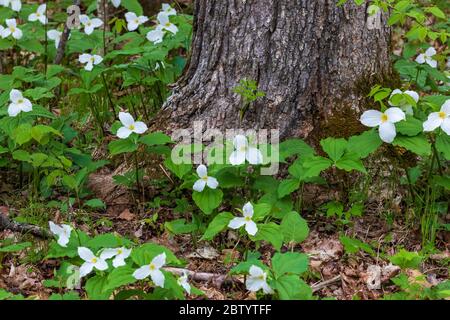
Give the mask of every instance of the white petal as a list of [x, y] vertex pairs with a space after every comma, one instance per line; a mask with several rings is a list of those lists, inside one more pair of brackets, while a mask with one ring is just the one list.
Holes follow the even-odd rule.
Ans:
[[253, 205], [252, 206], [251, 202], [247, 202], [243, 207], [243, 213], [244, 217], [253, 217], [254, 212]]
[[272, 288], [266, 283], [268, 282], [264, 282], [264, 284], [262, 286], [263, 292], [266, 294], [273, 294], [274, 292]]
[[46, 4], [44, 4], [46, 3], [42, 4], [38, 7], [37, 12], [41, 14], [42, 15], [44, 15], [46, 10]]
[[246, 222], [245, 218], [239, 217], [235, 217], [237, 218], [234, 218], [229, 222], [228, 227], [232, 229], [238, 229], [245, 225], [246, 223]]
[[409, 90], [406, 90], [404, 93], [408, 95], [417, 103], [419, 100], [419, 94], [417, 92]]
[[240, 149], [248, 146], [248, 139], [243, 135], [236, 135], [234, 139], [233, 140], [233, 144], [236, 149]]
[[425, 51], [425, 55], [429, 57], [436, 55], [437, 52], [436, 51], [434, 47], [430, 47]]
[[137, 19], [137, 15], [133, 12], [127, 12], [125, 15], [125, 17], [127, 21], [128, 22], [132, 21], [136, 19]]
[[196, 170], [197, 174], [200, 178], [203, 178], [207, 176], [207, 167], [204, 165], [202, 164], [198, 166]]
[[80, 268], [80, 277], [83, 277], [90, 273], [93, 269], [94, 265], [93, 264], [89, 262], [84, 262]]
[[164, 34], [162, 30], [155, 30], [148, 32], [146, 36], [147, 39], [155, 44], [161, 43], [163, 40], [163, 38]]
[[2, 31], [2, 38], [5, 38], [9, 36], [10, 34], [11, 36], [11, 30], [8, 28], [4, 28]]
[[102, 20], [98, 18], [95, 18], [91, 20], [91, 22], [94, 28], [97, 28], [101, 26], [102, 24], [103, 26], [103, 22]]
[[246, 286], [247, 290], [254, 292], [256, 292], [260, 290], [265, 282], [265, 281], [257, 277], [248, 277], [246, 282]]
[[78, 250], [78, 255], [84, 260], [90, 262], [95, 256], [91, 250], [85, 247], [79, 247]]
[[360, 119], [361, 123], [366, 126], [371, 127], [375, 127], [379, 126], [382, 122], [381, 117], [382, 117], [382, 113], [380, 111], [376, 110], [368, 110], [363, 113]]
[[10, 117], [14, 117], [18, 115], [21, 111], [21, 109], [19, 105], [14, 103], [11, 103], [8, 108], [8, 114]]
[[13, 103], [17, 103], [19, 101], [17, 100], [23, 99], [23, 95], [22, 95], [21, 91], [20, 91], [16, 89], [12, 89], [10, 92], [10, 99]]
[[90, 60], [85, 66], [84, 69], [88, 71], [91, 71], [93, 68], [93, 64]]
[[166, 25], [166, 24], [170, 23], [169, 16], [164, 12], [160, 12], [157, 16], [158, 23], [162, 26]]
[[103, 58], [99, 55], [93, 55], [94, 61], [92, 62], [96, 65], [102, 62], [103, 60]]
[[246, 158], [247, 160], [250, 164], [255, 165], [262, 164], [263, 162], [263, 157], [261, 151], [256, 148], [252, 147], [250, 147], [247, 149]]
[[246, 221], [245, 228], [246, 232], [254, 237], [258, 230], [256, 223], [253, 221]]
[[417, 63], [421, 64], [425, 63], [425, 55], [423, 54], [419, 54], [415, 60]]
[[405, 114], [400, 108], [396, 107], [391, 107], [385, 111], [385, 115], [389, 116], [388, 117], [388, 121], [392, 123], [396, 123], [398, 122], [406, 119], [406, 115]]
[[60, 235], [58, 240], [57, 241], [58, 244], [62, 247], [67, 247], [68, 242], [69, 244], [70, 239], [67, 235], [63, 233], [63, 234]]
[[171, 32], [171, 33], [176, 34], [178, 32], [178, 28], [173, 24], [171, 23], [168, 25], [164, 25], [163, 28], [164, 29]]
[[438, 112], [434, 112], [429, 115], [427, 120], [423, 123], [423, 131], [428, 132], [434, 131], [436, 128], [440, 127], [443, 121], [442, 117], [441, 119]]
[[249, 270], [249, 275], [252, 277], [259, 277], [263, 275], [264, 275], [264, 273], [263, 269], [255, 265], [252, 265]]
[[56, 39], [60, 38], [62, 33], [57, 30], [53, 29], [47, 32], [47, 35], [48, 39], [52, 40], [56, 40]]
[[79, 18], [80, 22], [84, 25], [87, 24], [90, 20], [88, 16], [86, 15], [80, 15]]
[[62, 234], [63, 232], [63, 228], [59, 226], [51, 221], [49, 221], [49, 226], [50, 230], [54, 235], [58, 236]]
[[126, 265], [125, 260], [124, 258], [120, 257], [116, 257], [113, 261], [113, 265], [115, 268], [119, 268], [118, 267]]
[[105, 260], [101, 259], [98, 259], [96, 263], [94, 264], [95, 268], [101, 271], [108, 269], [108, 265]]
[[382, 141], [386, 142], [387, 143], [393, 143], [391, 142], [395, 139], [396, 133], [396, 129], [394, 124], [390, 122], [384, 122], [386, 123], [382, 123], [379, 128], [379, 135]]
[[118, 8], [120, 6], [121, 0], [111, 0], [112, 3], [115, 8]]
[[160, 267], [164, 266], [166, 259], [166, 255], [167, 254], [163, 253], [158, 255], [152, 260], [151, 264], [154, 264], [157, 269], [162, 268]]
[[194, 184], [193, 186], [193, 190], [197, 191], [198, 192], [202, 192], [204, 189], [206, 185], [206, 181], [202, 179], [198, 179]]
[[13, 31], [12, 36], [16, 39], [21, 39], [23, 35], [22, 31], [18, 28], [15, 28], [14, 33]]
[[433, 59], [429, 58], [427, 58], [425, 59], [427, 64], [433, 68], [436, 68], [437, 66], [437, 61]]
[[180, 284], [187, 293], [189, 296], [191, 292], [191, 287], [189, 283], [185, 282], [183, 282]]
[[244, 151], [236, 150], [238, 151], [233, 151], [229, 159], [230, 164], [235, 165], [240, 165], [244, 163], [245, 163], [246, 156], [246, 152]]
[[32, 106], [31, 102], [27, 99], [24, 98], [23, 100], [24, 100], [22, 104], [21, 105], [21, 110], [24, 112], [28, 112], [32, 111]]
[[117, 255], [118, 253], [118, 249], [108, 248], [107, 248], [103, 250], [100, 255], [100, 258], [104, 260], [109, 259]]
[[139, 16], [138, 19], [139, 20], [139, 24], [142, 24], [146, 23], [149, 19], [148, 17], [144, 16]]
[[153, 270], [149, 272], [152, 280], [156, 286], [158, 286], [162, 288], [164, 287], [165, 277], [163, 273], [159, 270]]
[[444, 118], [443, 124], [442, 122], [441, 128], [446, 134], [450, 136], [450, 119], [448, 116], [445, 120]]
[[127, 25], [127, 29], [130, 31], [132, 31], [136, 30], [139, 26], [139, 24], [137, 24], [137, 23], [133, 21], [129, 21]]
[[21, 9], [22, 5], [20, 0], [12, 0], [11, 3], [11, 7], [13, 11], [19, 12]]
[[90, 26], [86, 25], [85, 26], [84, 30], [85, 34], [89, 35], [93, 33], [94, 29], [94, 28], [91, 24]]
[[29, 21], [33, 22], [37, 20], [38, 18], [36, 13], [33, 13], [28, 16], [28, 21]]
[[134, 124], [135, 127], [134, 132], [138, 134], [141, 134], [147, 131], [148, 129], [147, 125], [144, 122], [138, 121]]
[[78, 57], [79, 62], [84, 64], [85, 63], [89, 62], [92, 56], [89, 54], [84, 53], [84, 54], [79, 55], [79, 59]]
[[129, 127], [135, 124], [134, 118], [132, 117], [130, 113], [124, 112], [119, 112], [119, 119], [121, 122], [125, 127]]
[[448, 116], [450, 116], [450, 99], [448, 100], [446, 100], [444, 104], [441, 106], [441, 110], [439, 110], [443, 112]]
[[145, 265], [139, 268], [135, 271], [134, 270], [133, 277], [136, 279], [141, 280], [147, 278], [150, 274], [150, 270], [149, 265]]
[[214, 189], [216, 189], [217, 188], [219, 184], [216, 178], [212, 177], [208, 177], [207, 181], [206, 182], [209, 188]]
[[122, 127], [118, 129], [117, 133], [117, 137], [119, 137], [121, 139], [125, 139], [129, 137], [131, 135], [132, 131], [126, 127]]

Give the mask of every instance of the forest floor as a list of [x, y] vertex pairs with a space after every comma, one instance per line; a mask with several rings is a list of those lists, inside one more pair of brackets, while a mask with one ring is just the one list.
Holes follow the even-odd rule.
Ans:
[[[402, 219], [404, 215], [401, 211], [391, 220], [384, 218], [374, 202], [372, 211], [367, 212], [361, 217], [353, 219], [351, 224], [339, 227], [328, 218], [313, 211], [303, 214], [310, 227], [310, 235], [302, 244], [292, 248], [282, 248], [282, 251], [292, 250], [309, 254], [310, 258], [310, 271], [306, 280], [312, 287], [315, 294], [322, 298], [331, 297], [338, 299], [379, 299], [385, 294], [395, 292], [398, 288], [389, 280], [400, 272], [399, 268], [391, 265], [383, 255], [393, 255], [400, 247], [416, 252], [421, 249], [420, 230], [415, 230]], [[232, 232], [225, 237], [209, 244], [200, 242], [194, 247], [190, 235], [171, 235], [161, 227], [173, 217], [173, 209], [162, 206], [157, 209], [152, 209], [140, 214], [134, 214], [123, 202], [110, 207], [104, 212], [83, 212], [78, 210], [73, 212], [78, 228], [90, 234], [114, 232], [139, 242], [151, 241], [168, 247], [179, 257], [188, 262], [186, 268], [194, 272], [202, 272], [225, 276], [234, 262], [240, 258], [240, 252], [236, 251]], [[0, 288], [4, 288], [12, 293], [47, 299], [56, 290], [43, 286], [43, 280], [52, 278], [54, 270], [59, 266], [57, 260], [42, 260], [37, 252], [35, 260], [30, 252], [0, 256], [1, 265], [0, 270]], [[426, 280], [420, 282], [423, 287], [431, 287], [448, 278], [448, 267], [444, 266], [450, 257], [448, 234], [440, 233], [436, 242], [436, 247], [441, 253], [430, 256], [426, 263], [421, 266], [422, 274], [416, 270], [405, 270], [412, 280], [424, 274]], [[207, 299], [256, 299], [255, 294], [246, 291], [242, 278], [235, 278], [235, 281], [217, 281], [213, 278], [209, 281], [193, 281], [194, 286], [204, 291]], [[356, 238], [372, 246], [376, 254], [372, 256], [362, 251], [349, 255], [339, 239], [342, 234]], [[0, 232], [0, 239], [12, 238], [32, 241], [35, 248], [46, 248], [47, 241], [5, 230]], [[17, 211], [12, 201], [9, 207], [1, 206], [0, 210], [3, 214], [16, 215]], [[269, 246], [260, 248], [263, 260], [270, 259], [273, 249]], [[55, 221], [60, 220], [60, 211], [48, 212], [48, 217]], [[148, 223], [149, 218], [157, 213], [158, 219], [153, 225]], [[89, 216], [89, 221], [83, 218]]]

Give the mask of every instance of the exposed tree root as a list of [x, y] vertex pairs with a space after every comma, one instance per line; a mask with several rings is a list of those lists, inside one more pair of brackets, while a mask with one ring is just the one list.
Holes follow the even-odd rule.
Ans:
[[12, 220], [2, 214], [0, 214], [0, 230], [10, 230], [16, 232], [24, 233], [28, 233], [41, 238], [48, 239], [46, 238], [51, 238], [51, 234], [47, 231], [38, 226], [30, 224], [24, 223], [20, 223]]

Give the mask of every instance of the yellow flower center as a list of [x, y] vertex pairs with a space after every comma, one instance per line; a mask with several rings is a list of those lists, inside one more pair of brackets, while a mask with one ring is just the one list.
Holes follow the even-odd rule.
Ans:
[[149, 270], [153, 270], [152, 271], [156, 269], [156, 266], [154, 264], [150, 264], [149, 268], [151, 269]]
[[261, 275], [257, 278], [260, 280], [264, 280], [264, 275]]
[[130, 131], [131, 130], [134, 130], [135, 128], [135, 126], [133, 124], [129, 126]]
[[133, 21], [137, 24], [139, 24], [139, 20], [137, 19], [136, 19]]
[[439, 116], [441, 119], [445, 119], [446, 117], [446, 113], [442, 111], [440, 113], [439, 111]]
[[91, 62], [94, 62], [95, 61], [94, 57], [92, 57], [90, 58]]
[[15, 27], [10, 27], [10, 31], [13, 32], [15, 32]]
[[24, 102], [23, 99], [19, 99], [18, 102], [20, 104], [22, 104]]
[[93, 263], [97, 263], [98, 259], [97, 261], [97, 258], [92, 258], [91, 262]]
[[39, 17], [42, 15], [40, 13], [36, 13], [36, 16]]
[[208, 180], [208, 176], [205, 176], [201, 178], [202, 180], [207, 181]]
[[87, 22], [87, 26], [91, 26], [93, 24], [91, 22]]
[[245, 216], [245, 221], [249, 222], [250, 220], [251, 222], [251, 217], [247, 216], [246, 218]]
[[123, 253], [123, 252], [120, 248], [117, 252], [118, 255], [119, 253], [119, 255]]
[[246, 152], [247, 148], [246, 146], [242, 146], [238, 149], [242, 152]]
[[168, 21], [165, 25], [166, 27], [170, 27], [171, 25], [170, 21], [169, 23]]
[[382, 114], [381, 119], [382, 122], [384, 123], [388, 121], [388, 116], [386, 114]]

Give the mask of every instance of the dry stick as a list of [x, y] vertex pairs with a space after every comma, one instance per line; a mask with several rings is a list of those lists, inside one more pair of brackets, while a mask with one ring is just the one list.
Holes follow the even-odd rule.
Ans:
[[341, 280], [341, 275], [338, 275], [328, 280], [315, 284], [311, 286], [313, 293], [318, 291], [323, 288], [327, 287], [328, 285], [332, 284]]
[[[61, 36], [61, 37], [57, 51], [57, 53], [55, 57], [54, 62], [55, 65], [59, 65], [64, 57], [65, 47], [70, 34], [70, 29], [66, 23], [64, 26], [64, 30]], [[81, 1], [82, 0], [73, 0], [73, 5], [78, 6], [80, 5]]]
[[24, 223], [20, 223], [12, 220], [2, 214], [0, 214], [0, 230], [10, 230], [15, 232], [28, 233], [29, 233], [35, 236], [46, 239], [51, 237], [51, 236], [46, 230], [41, 228], [41, 227], [35, 225]]

